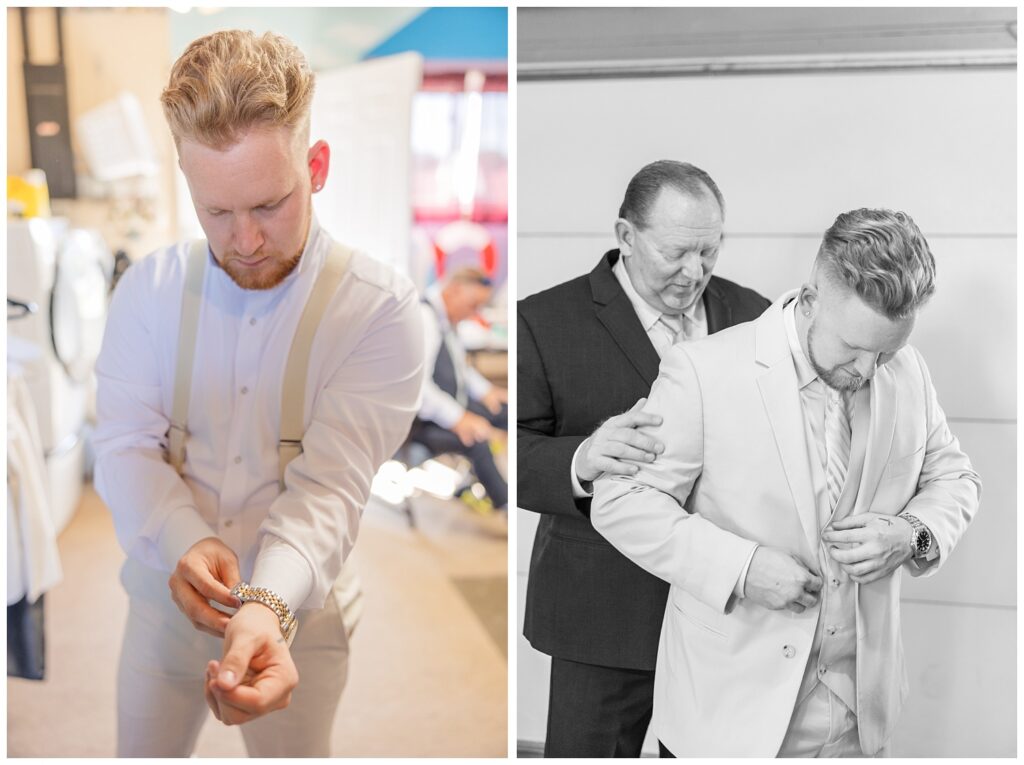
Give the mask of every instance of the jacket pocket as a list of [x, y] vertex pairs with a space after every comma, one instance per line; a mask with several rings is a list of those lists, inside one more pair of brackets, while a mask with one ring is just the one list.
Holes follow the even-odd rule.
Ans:
[[[674, 609], [680, 613], [687, 621], [709, 634], [726, 641], [729, 637], [722, 624], [717, 624], [718, 620], [713, 617], [718, 616], [690, 596], [681, 595], [677, 589], [673, 587], [670, 601]], [[701, 611], [711, 612], [706, 614]]]

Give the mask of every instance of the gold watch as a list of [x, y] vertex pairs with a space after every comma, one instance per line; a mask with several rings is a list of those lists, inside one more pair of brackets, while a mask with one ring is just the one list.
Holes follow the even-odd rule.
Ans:
[[271, 590], [261, 587], [255, 587], [245, 582], [240, 582], [231, 590], [231, 594], [237, 598], [243, 603], [248, 602], [258, 602], [271, 609], [278, 618], [281, 631], [286, 643], [290, 647], [297, 633], [298, 621], [284, 600]]

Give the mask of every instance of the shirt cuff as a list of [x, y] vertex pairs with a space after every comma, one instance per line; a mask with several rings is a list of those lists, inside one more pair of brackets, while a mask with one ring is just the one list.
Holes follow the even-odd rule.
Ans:
[[446, 429], [451, 430], [454, 426], [464, 415], [466, 410], [460, 405], [456, 399], [446, 394], [442, 394], [442, 398], [437, 403], [435, 415], [433, 419], [438, 425]]
[[302, 607], [312, 591], [313, 585], [313, 577], [309, 564], [292, 546], [275, 537], [267, 537], [264, 542], [257, 556], [250, 584], [255, 587], [261, 587], [271, 591], [283, 599], [294, 613]]
[[170, 513], [161, 528], [158, 538], [158, 549], [161, 560], [169, 571], [173, 571], [181, 557], [196, 543], [205, 538], [218, 536], [216, 532], [202, 518], [196, 508], [191, 506], [182, 506]]
[[760, 545], [755, 544], [748, 556], [738, 579], [734, 587], [733, 594], [738, 598], [745, 598], [745, 584], [748, 573], [749, 567], [751, 564], [753, 556]]
[[575, 499], [580, 499], [591, 498], [593, 495], [593, 482], [588, 482], [588, 488], [584, 487], [577, 476], [576, 467], [577, 457], [581, 448], [586, 442], [585, 440], [576, 450], [573, 455], [570, 468], [570, 472], [572, 487], [572, 494]]

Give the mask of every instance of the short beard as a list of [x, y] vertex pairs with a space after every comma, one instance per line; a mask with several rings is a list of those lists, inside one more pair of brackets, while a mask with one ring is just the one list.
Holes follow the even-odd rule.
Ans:
[[862, 378], [852, 378], [847, 375], [841, 375], [836, 368], [827, 370], [819, 364], [815, 356], [813, 348], [813, 339], [816, 321], [812, 320], [808, 329], [807, 344], [808, 355], [811, 365], [822, 381], [831, 389], [845, 393], [853, 393], [860, 389], [866, 381]]
[[278, 285], [296, 269], [302, 257], [302, 249], [292, 257], [284, 261], [279, 260], [274, 254], [270, 256], [270, 264], [255, 271], [236, 265], [233, 258], [225, 258], [222, 267], [235, 284], [243, 289], [261, 291], [272, 289]]

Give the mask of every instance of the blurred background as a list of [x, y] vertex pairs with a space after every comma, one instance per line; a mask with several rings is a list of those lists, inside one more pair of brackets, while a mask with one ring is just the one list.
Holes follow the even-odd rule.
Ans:
[[[311, 132], [332, 145], [332, 175], [313, 205], [320, 222], [334, 237], [396, 267], [424, 292], [453, 269], [473, 265], [483, 270], [494, 287], [490, 304], [457, 329], [472, 364], [494, 385], [507, 385], [507, 11], [502, 8], [175, 8], [7, 8], [7, 251], [9, 423], [8, 460], [8, 601], [9, 627], [8, 748], [9, 756], [109, 756], [114, 754], [114, 674], [128, 602], [116, 578], [123, 559], [107, 511], [90, 486], [90, 434], [94, 413], [94, 363], [100, 346], [110, 293], [124, 269], [150, 252], [184, 238], [202, 236], [158, 101], [173, 62], [193, 39], [222, 28], [284, 33], [304, 51], [317, 76]], [[406, 446], [378, 474], [355, 554], [367, 597], [364, 618], [354, 635], [349, 677], [334, 731], [335, 753], [346, 756], [505, 756], [507, 743], [507, 519], [486, 502], [466, 460]], [[195, 752], [201, 757], [245, 754], [239, 730], [208, 721]], [[33, 660], [11, 672], [10, 641], [41, 634], [46, 642], [27, 646]], [[491, 444], [500, 469], [507, 465], [505, 442]]]
[[[904, 577], [903, 631], [911, 688], [895, 740], [895, 756], [1016, 756], [1016, 463], [1017, 108], [1015, 8], [858, 8], [518, 9], [518, 299], [589, 271], [615, 242], [612, 227], [628, 180], [644, 165], [657, 159], [687, 160], [710, 173], [726, 199], [725, 242], [715, 272], [774, 298], [804, 282], [823, 233], [841, 211], [867, 206], [905, 210], [923, 230], [937, 260], [937, 294], [922, 312], [911, 341], [927, 359], [946, 417], [985, 483], [980, 513], [945, 569], [926, 582]], [[518, 746], [521, 755], [539, 754], [545, 734], [549, 658], [532, 649], [521, 635], [526, 582], [537, 515], [519, 510], [517, 539], [518, 643]], [[650, 736], [644, 751], [658, 753]]]

